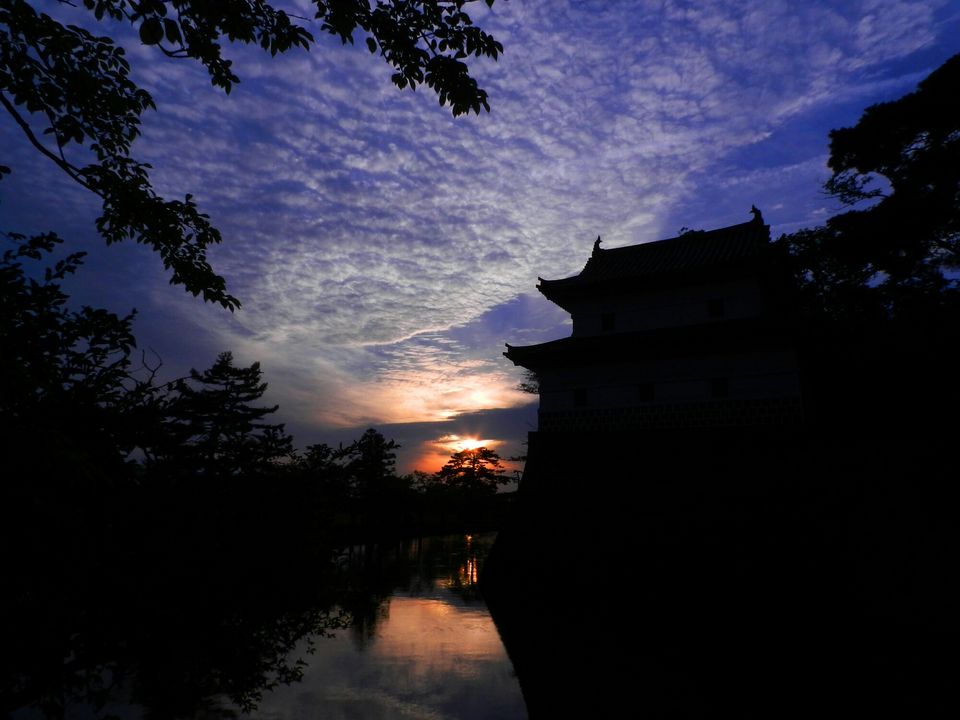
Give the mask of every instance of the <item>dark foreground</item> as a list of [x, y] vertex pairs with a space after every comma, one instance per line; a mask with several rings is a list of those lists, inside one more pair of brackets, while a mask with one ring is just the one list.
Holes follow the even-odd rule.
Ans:
[[[850, 716], [956, 717], [958, 618], [956, 494], [950, 464], [942, 455], [909, 451], [923, 438], [906, 434], [830, 440], [775, 431], [731, 434], [711, 433], [625, 437], [532, 438], [531, 456], [513, 521], [501, 532], [481, 583], [520, 680], [531, 717], [639, 717], [648, 718]], [[592, 442], [601, 450], [587, 461], [569, 450]], [[586, 543], [559, 543], [573, 528]]]

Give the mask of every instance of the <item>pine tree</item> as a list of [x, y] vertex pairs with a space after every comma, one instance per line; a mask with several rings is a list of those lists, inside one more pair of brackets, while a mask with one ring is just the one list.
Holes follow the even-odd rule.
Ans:
[[345, 460], [344, 469], [351, 485], [354, 496], [361, 500], [369, 500], [382, 495], [396, 478], [395, 468], [396, 458], [395, 450], [401, 447], [395, 441], [386, 439], [379, 431], [369, 427], [364, 433], [361, 438], [337, 453], [340, 459]]
[[484, 447], [457, 452], [452, 454], [450, 459], [437, 474], [438, 480], [451, 489], [462, 491], [466, 494], [495, 494], [498, 486], [509, 482], [499, 456], [494, 450]]
[[208, 477], [226, 478], [257, 475], [274, 470], [279, 462], [292, 454], [292, 438], [284, 432], [284, 424], [272, 424], [265, 421], [279, 406], [255, 406], [267, 388], [258, 362], [246, 367], [234, 367], [232, 353], [223, 352], [209, 369], [202, 372], [191, 370], [189, 379], [177, 381], [167, 405], [165, 445], [155, 449], [154, 459], [167, 468]]

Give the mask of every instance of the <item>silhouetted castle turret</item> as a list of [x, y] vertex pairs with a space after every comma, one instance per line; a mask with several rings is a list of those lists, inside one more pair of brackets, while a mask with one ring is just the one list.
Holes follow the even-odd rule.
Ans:
[[506, 358], [537, 373], [540, 381], [539, 432], [670, 429], [796, 424], [803, 419], [797, 358], [783, 303], [785, 284], [776, 246], [770, 244], [769, 228], [754, 207], [754, 221], [710, 231], [690, 231], [672, 239], [613, 249], [601, 249], [598, 241], [582, 272], [570, 278], [539, 281], [540, 293], [572, 314], [572, 337], [526, 347], [507, 347]]
[[[914, 394], [883, 394], [915, 346], [897, 344], [898, 335], [867, 346], [830, 337], [800, 317], [784, 247], [771, 241], [759, 209], [751, 222], [635, 246], [602, 250], [599, 239], [582, 272], [570, 278], [540, 281], [539, 291], [573, 316], [571, 337], [506, 351], [508, 359], [535, 372], [540, 378], [539, 429], [529, 435], [528, 458], [514, 508], [483, 568], [482, 589], [520, 679], [531, 717], [808, 717], [826, 707], [843, 707], [853, 714], [925, 711], [928, 716], [944, 716], [957, 668], [938, 659], [956, 638], [956, 581], [941, 569], [956, 559], [955, 469], [942, 450], [955, 426], [923, 424], [921, 414], [897, 413]], [[905, 381], [921, 377], [917, 362]]]

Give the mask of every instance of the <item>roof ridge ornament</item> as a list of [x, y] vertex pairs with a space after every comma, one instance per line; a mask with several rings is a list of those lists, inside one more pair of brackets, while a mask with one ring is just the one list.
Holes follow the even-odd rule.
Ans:
[[753, 222], [760, 224], [764, 224], [764, 220], [761, 211], [753, 204], [751, 207], [750, 213], [753, 214]]
[[600, 251], [601, 251], [600, 245], [602, 241], [600, 236], [599, 234], [593, 246], [593, 255], [595, 255]]

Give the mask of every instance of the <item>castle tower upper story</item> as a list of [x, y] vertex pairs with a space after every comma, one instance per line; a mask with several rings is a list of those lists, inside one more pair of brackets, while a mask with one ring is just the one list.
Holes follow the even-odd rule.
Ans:
[[770, 241], [769, 227], [755, 207], [753, 221], [708, 231], [691, 231], [667, 240], [605, 250], [598, 238], [583, 270], [575, 276], [556, 280], [539, 280], [538, 291], [572, 315], [573, 329], [570, 337], [526, 347], [507, 346], [506, 358], [535, 372], [540, 380], [540, 431], [703, 427], [795, 423], [802, 418], [798, 365], [790, 327], [787, 277], [780, 247]]

